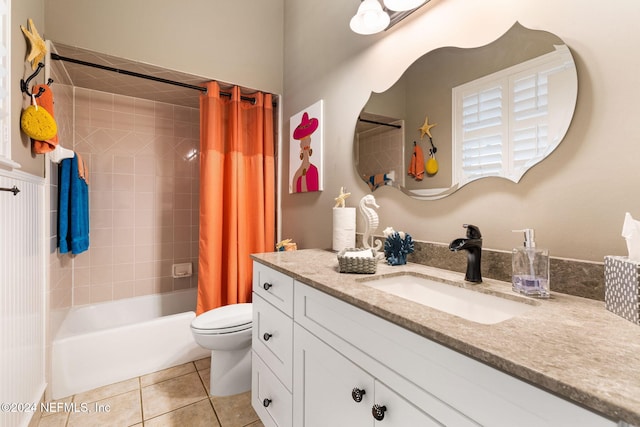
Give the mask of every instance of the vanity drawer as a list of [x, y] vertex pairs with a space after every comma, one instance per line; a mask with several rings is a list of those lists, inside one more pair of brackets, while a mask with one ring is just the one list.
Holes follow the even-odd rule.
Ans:
[[252, 405], [265, 427], [292, 427], [292, 395], [284, 386], [256, 353], [252, 351]]
[[289, 316], [293, 317], [293, 278], [272, 269], [264, 265], [254, 261], [253, 264], [253, 290], [255, 294], [259, 295], [274, 306]]
[[254, 292], [253, 297], [253, 312], [252, 345], [253, 350], [258, 354], [277, 376], [290, 391], [292, 386], [293, 330], [293, 320], [274, 307]]

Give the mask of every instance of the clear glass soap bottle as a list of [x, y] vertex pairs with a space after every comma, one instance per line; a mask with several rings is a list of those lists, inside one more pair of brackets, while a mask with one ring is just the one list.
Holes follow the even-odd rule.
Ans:
[[522, 247], [514, 248], [512, 252], [512, 287], [513, 291], [529, 296], [541, 298], [547, 298], [550, 296], [549, 283], [549, 253], [547, 249], [536, 248], [533, 229], [525, 229], [523, 230], [512, 230], [515, 232], [524, 232], [524, 243]]

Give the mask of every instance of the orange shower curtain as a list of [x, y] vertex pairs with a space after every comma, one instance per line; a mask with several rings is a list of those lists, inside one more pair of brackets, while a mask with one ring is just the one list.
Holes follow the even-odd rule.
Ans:
[[208, 82], [207, 86], [208, 92], [200, 97], [200, 220], [197, 314], [225, 305], [251, 301], [252, 269], [250, 254], [274, 250], [275, 238], [275, 159], [272, 99], [271, 94], [255, 93], [250, 95], [256, 103], [241, 100], [240, 87], [233, 87], [230, 98], [222, 96], [217, 82]]

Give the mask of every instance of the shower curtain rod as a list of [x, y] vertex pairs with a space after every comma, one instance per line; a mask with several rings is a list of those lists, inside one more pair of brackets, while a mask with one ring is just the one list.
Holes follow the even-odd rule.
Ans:
[[[199, 86], [152, 76], [108, 66], [92, 63], [68, 57], [62, 56], [52, 52], [51, 55], [51, 59], [70, 62], [77, 64], [114, 72], [122, 74], [145, 79], [154, 81], [178, 86], [190, 89], [200, 90], [205, 95], [207, 92], [207, 88], [203, 86]], [[241, 96], [241, 100], [255, 103], [255, 98], [246, 96]], [[231, 97], [231, 93], [220, 91], [221, 96]]]
[[402, 125], [400, 125], [389, 123], [385, 123], [383, 122], [366, 119], [359, 117], [359, 121], [365, 122], [367, 123], [385, 126], [392, 127], [399, 129], [402, 128]]

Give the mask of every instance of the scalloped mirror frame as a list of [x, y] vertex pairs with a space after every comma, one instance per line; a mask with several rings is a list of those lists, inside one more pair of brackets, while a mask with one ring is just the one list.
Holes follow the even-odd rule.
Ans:
[[[546, 31], [528, 29], [516, 22], [506, 33], [487, 45], [473, 48], [442, 47], [426, 53], [412, 63], [394, 85], [382, 93], [372, 92], [358, 119], [354, 136], [354, 165], [358, 174], [369, 186], [372, 191], [383, 185], [395, 187], [414, 198], [424, 200], [436, 200], [452, 194], [460, 188], [476, 179], [462, 179], [453, 161], [460, 161], [460, 155], [454, 152], [453, 88], [498, 72], [502, 70], [516, 68], [523, 62], [542, 57], [556, 51], [558, 46], [566, 46], [562, 39]], [[562, 99], [562, 105], [557, 109], [561, 113], [553, 113], [554, 134], [547, 137], [553, 142], [546, 148], [543, 157], [532, 159], [523, 170], [493, 176], [502, 177], [517, 182], [532, 167], [551, 154], [560, 143], [568, 130], [574, 113], [577, 97], [577, 74], [573, 60], [569, 51], [568, 78], [564, 76], [562, 97], [553, 97], [556, 104]], [[432, 176], [425, 174], [423, 180], [417, 181], [407, 174], [415, 140], [422, 148], [424, 159], [428, 160], [430, 145], [429, 138], [420, 139], [420, 129], [427, 115], [430, 123], [438, 123], [431, 130], [439, 167], [438, 173]]]

